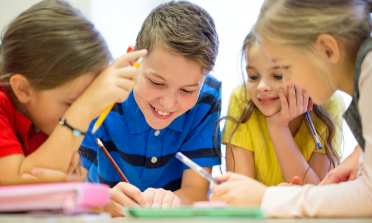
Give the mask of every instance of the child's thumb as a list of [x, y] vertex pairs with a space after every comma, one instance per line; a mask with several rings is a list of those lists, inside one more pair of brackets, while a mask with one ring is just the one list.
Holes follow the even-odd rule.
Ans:
[[298, 185], [302, 185], [301, 179], [297, 176], [295, 176], [292, 180], [292, 184]]

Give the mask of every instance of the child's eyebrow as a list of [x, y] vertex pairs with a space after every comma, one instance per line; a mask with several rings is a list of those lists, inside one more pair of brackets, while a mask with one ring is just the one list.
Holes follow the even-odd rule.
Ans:
[[164, 81], [166, 81], [166, 79], [159, 75], [160, 74], [155, 73], [152, 71], [151, 71], [147, 73], [151, 74], [156, 77], [163, 80]]
[[193, 87], [200, 86], [199, 82], [195, 84], [186, 85], [183, 87]]
[[246, 69], [255, 69], [255, 68], [249, 65], [248, 66], [247, 64]]
[[[166, 81], [166, 79], [165, 79], [161, 76], [158, 74], [151, 71], [147, 73], [151, 74], [152, 74], [152, 75], [161, 79], [164, 81]], [[186, 85], [182, 87], [195, 87], [200, 86], [200, 85], [199, 81], [198, 83]]]

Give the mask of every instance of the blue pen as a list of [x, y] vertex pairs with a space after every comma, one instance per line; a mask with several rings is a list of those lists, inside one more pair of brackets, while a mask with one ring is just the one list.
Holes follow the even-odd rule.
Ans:
[[175, 156], [178, 159], [186, 165], [198, 173], [203, 177], [205, 178], [212, 183], [216, 184], [220, 184], [222, 183], [218, 181], [213, 178], [208, 172], [191, 160], [180, 152], [177, 152]]
[[312, 121], [310, 115], [308, 111], [304, 112], [305, 118], [309, 126], [314, 139], [317, 146], [319, 150], [322, 149], [322, 146], [316, 131]]

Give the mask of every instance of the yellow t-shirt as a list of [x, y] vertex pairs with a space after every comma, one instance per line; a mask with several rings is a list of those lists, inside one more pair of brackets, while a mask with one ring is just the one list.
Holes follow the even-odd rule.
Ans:
[[[268, 186], [277, 185], [285, 181], [272, 144], [266, 121], [266, 117], [259, 109], [255, 108], [249, 120], [245, 123], [241, 124], [231, 139], [231, 144], [250, 150], [254, 153], [254, 167], [255, 179]], [[336, 129], [333, 141], [333, 146], [341, 158], [341, 144], [343, 117], [345, 106], [343, 99], [340, 95], [335, 94], [323, 105], [333, 118]], [[312, 154], [316, 149], [314, 141], [306, 125], [306, 121], [304, 120], [294, 138], [297, 145], [305, 159], [308, 162]], [[228, 110], [228, 116], [231, 116], [238, 120], [244, 107], [243, 94], [240, 86], [234, 89], [231, 95]], [[323, 138], [326, 139], [326, 126], [317, 117], [312, 110], [310, 113], [314, 126]], [[236, 126], [232, 121], [226, 120], [225, 126], [223, 131], [222, 140], [222, 144], [227, 144], [232, 131]], [[319, 138], [324, 149], [318, 150], [319, 153], [325, 153], [324, 145], [320, 136]]]

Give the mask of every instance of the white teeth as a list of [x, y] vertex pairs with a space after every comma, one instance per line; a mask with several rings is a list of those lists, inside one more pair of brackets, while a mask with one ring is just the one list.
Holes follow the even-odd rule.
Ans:
[[154, 107], [153, 107], [158, 114], [164, 116], [166, 116], [170, 114], [170, 112], [164, 112], [160, 111]]

